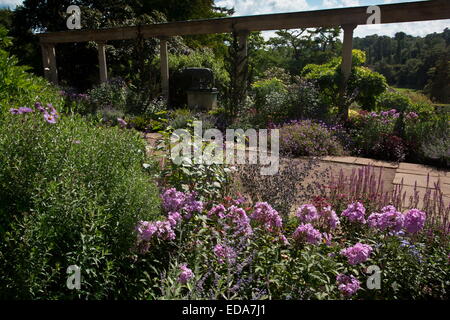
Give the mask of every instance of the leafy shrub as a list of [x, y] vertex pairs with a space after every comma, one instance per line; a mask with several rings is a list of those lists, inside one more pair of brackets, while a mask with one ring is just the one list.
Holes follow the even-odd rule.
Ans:
[[386, 92], [382, 94], [377, 98], [376, 106], [378, 110], [388, 110], [395, 109], [399, 111], [405, 111], [410, 109], [412, 105], [411, 100], [406, 96], [400, 93], [396, 92]]
[[[62, 98], [59, 94], [56, 88], [52, 87], [46, 80], [28, 73], [29, 67], [18, 65], [18, 59], [14, 56], [9, 55], [8, 53], [0, 48], [0, 117], [11, 108], [28, 107], [33, 106], [35, 101], [46, 101], [53, 104], [56, 107], [61, 107], [63, 102]], [[7, 38], [4, 27], [0, 31], [0, 41], [6, 46], [10, 46], [10, 41], [6, 41]]]
[[285, 125], [280, 128], [280, 152], [283, 154], [293, 156], [315, 156], [338, 155], [343, 155], [343, 148], [330, 130], [323, 125], [309, 120], [304, 121], [298, 121]]
[[[386, 79], [381, 74], [374, 72], [367, 68], [362, 66], [366, 61], [365, 53], [359, 50], [353, 50], [353, 66], [351, 75], [348, 82], [346, 96], [355, 96], [356, 101], [366, 110], [372, 110], [375, 106], [376, 97], [383, 93], [387, 87]], [[341, 69], [342, 58], [334, 58], [326, 64], [321, 65], [309, 64], [303, 69], [302, 74], [306, 79], [317, 81], [323, 95], [323, 98], [329, 106], [339, 106], [339, 92], [342, 78]]]
[[128, 88], [125, 82], [121, 79], [113, 79], [105, 83], [103, 83], [89, 91], [90, 101], [93, 105], [92, 109], [94, 112], [99, 110], [106, 109], [112, 109], [120, 111], [124, 113], [127, 111], [127, 96]]
[[168, 123], [172, 129], [182, 129], [187, 127], [189, 123], [190, 122], [194, 120], [194, 114], [188, 109], [176, 109], [169, 113], [169, 121]]
[[[143, 266], [134, 263], [133, 248], [135, 244], [135, 224], [142, 219], [154, 219], [159, 213], [159, 201], [158, 192], [149, 175], [143, 172], [143, 163], [146, 159], [144, 141], [132, 131], [92, 126], [79, 117], [57, 117], [57, 123], [47, 123], [38, 111], [32, 113], [9, 115], [0, 122], [0, 190], [1, 242], [0, 253], [3, 262], [0, 267], [0, 297], [11, 299], [61, 299], [78, 298], [95, 299], [135, 297], [145, 284], [145, 275], [135, 269]], [[81, 267], [82, 278], [81, 290], [71, 291], [65, 287], [67, 277], [66, 270], [71, 264]]]
[[404, 141], [401, 137], [394, 135], [383, 134], [378, 140], [376, 144], [372, 148], [371, 153], [376, 159], [385, 160], [392, 160], [400, 162], [405, 160], [408, 151]]

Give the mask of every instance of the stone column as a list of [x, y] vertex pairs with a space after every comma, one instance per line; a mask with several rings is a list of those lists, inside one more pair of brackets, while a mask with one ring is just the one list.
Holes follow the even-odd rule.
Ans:
[[97, 42], [99, 65], [100, 79], [101, 83], [107, 82], [108, 80], [108, 74], [106, 56], [106, 41], [102, 42]]
[[169, 100], [169, 68], [168, 59], [167, 38], [165, 37], [161, 37], [160, 40], [160, 56], [161, 78], [161, 83], [162, 93], [167, 103]]
[[344, 39], [342, 53], [342, 63], [341, 65], [342, 79], [340, 91], [340, 102], [341, 106], [340, 114], [342, 119], [345, 120], [348, 118], [348, 107], [345, 102], [345, 96], [347, 89], [347, 84], [349, 79], [351, 75], [352, 64], [353, 36], [353, 32], [357, 25], [343, 25], [342, 27], [344, 31]]

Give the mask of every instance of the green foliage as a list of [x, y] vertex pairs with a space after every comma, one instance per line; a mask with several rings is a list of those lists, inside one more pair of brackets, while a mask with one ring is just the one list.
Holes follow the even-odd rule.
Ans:
[[379, 96], [376, 103], [377, 109], [378, 111], [386, 110], [390, 110], [395, 109], [399, 111], [406, 111], [411, 109], [412, 105], [412, 101], [406, 96], [398, 92], [387, 91]]
[[[140, 219], [154, 219], [159, 213], [159, 194], [149, 175], [143, 172], [143, 162], [147, 161], [144, 142], [135, 132], [116, 128], [94, 127], [79, 117], [61, 117], [56, 124], [47, 123], [39, 112], [20, 115], [7, 115], [0, 123], [0, 208], [1, 226], [0, 235], [2, 263], [0, 267], [0, 296], [4, 299], [76, 299], [137, 298], [135, 294], [147, 286], [143, 273], [135, 270], [133, 249], [135, 242], [134, 227]], [[72, 291], [66, 288], [66, 270], [71, 264], [81, 267], [82, 279], [81, 290]]]
[[27, 72], [30, 68], [18, 65], [18, 59], [14, 56], [9, 55], [6, 51], [2, 50], [1, 46], [8, 46], [10, 42], [5, 33], [3, 28], [0, 28], [0, 55], [0, 116], [11, 108], [25, 107], [30, 107], [34, 105], [35, 101], [46, 101], [57, 107], [62, 105], [63, 99], [55, 88], [49, 85], [47, 81], [39, 77], [37, 77]]
[[[365, 67], [361, 66], [365, 61], [365, 53], [358, 50], [353, 50], [353, 66], [352, 71], [347, 88], [346, 96], [351, 96], [355, 95], [355, 100], [365, 109], [370, 110], [375, 107], [376, 97], [384, 92], [387, 87], [386, 79], [380, 74], [372, 71]], [[302, 72], [303, 76], [307, 79], [317, 81], [326, 102], [331, 106], [339, 106], [339, 92], [342, 78], [341, 69], [342, 58], [335, 58], [324, 64], [320, 65], [311, 64], [306, 66]]]

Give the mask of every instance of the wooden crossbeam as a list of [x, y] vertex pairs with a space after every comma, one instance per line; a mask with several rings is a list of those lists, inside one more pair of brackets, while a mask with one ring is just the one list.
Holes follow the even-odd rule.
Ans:
[[[336, 27], [344, 25], [366, 25], [368, 19], [367, 6], [358, 7], [276, 14], [272, 14], [238, 17], [233, 17], [175, 22], [149, 25], [137, 27], [126, 27], [92, 30], [78, 30], [38, 34], [42, 43], [63, 43], [93, 41], [104, 41], [134, 39], [140, 35], [146, 38], [221, 33], [229, 33], [239, 31], [260, 31], [317, 27]], [[431, 0], [426, 1], [380, 5], [381, 13], [381, 24], [435, 20], [450, 19], [450, 0]]]

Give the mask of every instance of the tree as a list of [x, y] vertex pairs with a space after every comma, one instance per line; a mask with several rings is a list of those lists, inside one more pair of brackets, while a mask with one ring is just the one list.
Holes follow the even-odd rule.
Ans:
[[[353, 99], [359, 103], [366, 111], [375, 108], [376, 98], [386, 90], [387, 86], [385, 77], [378, 73], [373, 71], [363, 65], [367, 59], [365, 53], [359, 50], [353, 50], [353, 63], [351, 75], [349, 79], [345, 95], [348, 99], [349, 104]], [[342, 78], [341, 68], [342, 58], [338, 57], [333, 59], [326, 63], [321, 65], [311, 64], [306, 66], [303, 71], [303, 76], [307, 79], [316, 81], [321, 89], [324, 98], [328, 105], [335, 107], [344, 107], [348, 109], [349, 105], [344, 106], [340, 106], [339, 91]]]

